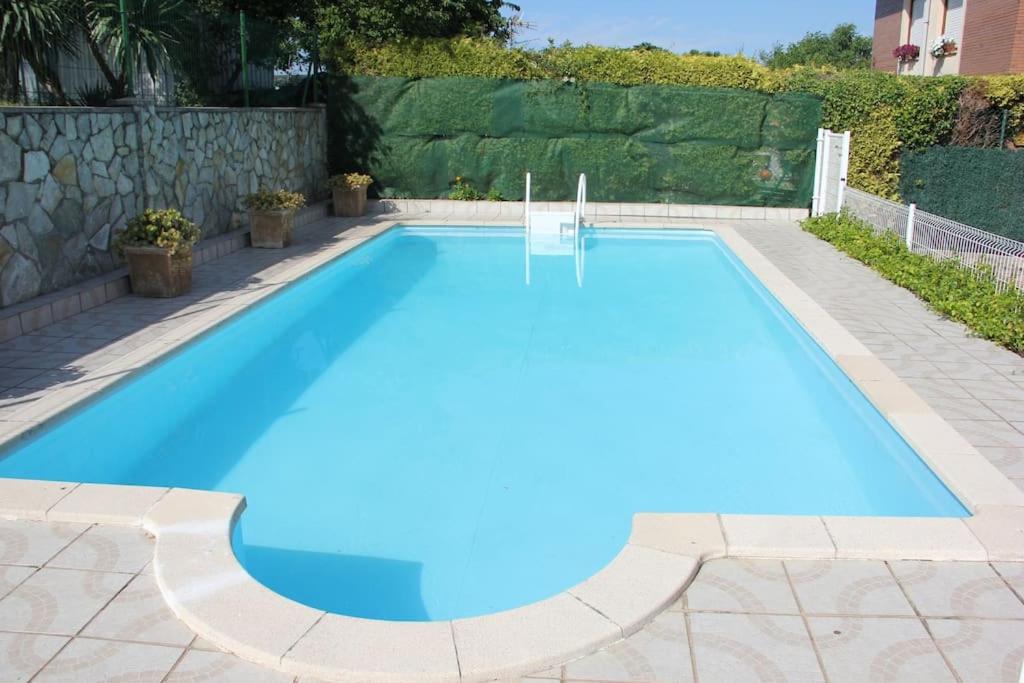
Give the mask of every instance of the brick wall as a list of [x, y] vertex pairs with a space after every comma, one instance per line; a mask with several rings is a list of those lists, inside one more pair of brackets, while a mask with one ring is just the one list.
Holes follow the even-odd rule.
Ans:
[[1024, 0], [972, 0], [966, 4], [966, 18], [962, 45], [960, 73], [969, 75], [1024, 72]]
[[876, 5], [873, 42], [872, 63], [873, 68], [886, 71], [895, 72], [897, 64], [895, 59], [892, 55], [892, 50], [903, 42], [900, 35], [903, 4], [903, 0], [877, 0]]

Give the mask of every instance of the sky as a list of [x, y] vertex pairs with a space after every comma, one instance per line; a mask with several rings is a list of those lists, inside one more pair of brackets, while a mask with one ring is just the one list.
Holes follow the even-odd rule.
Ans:
[[853, 22], [863, 34], [870, 35], [873, 22], [874, 1], [868, 0], [513, 0], [522, 7], [523, 19], [534, 26], [518, 36], [517, 42], [528, 47], [542, 48], [551, 37], [558, 43], [568, 40], [575, 44], [589, 43], [626, 47], [642, 42], [650, 42], [677, 52], [685, 52], [692, 49], [756, 55], [758, 51], [771, 48], [776, 42], [788, 43], [797, 40], [810, 31], [830, 31], [838, 23]]

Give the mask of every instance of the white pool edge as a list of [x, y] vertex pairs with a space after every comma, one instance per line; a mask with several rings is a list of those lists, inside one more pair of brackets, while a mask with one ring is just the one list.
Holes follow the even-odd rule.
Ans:
[[[636, 514], [630, 541], [610, 564], [588, 580], [548, 600], [487, 616], [439, 622], [396, 622], [364, 620], [327, 613], [294, 602], [260, 585], [240, 566], [231, 549], [231, 529], [245, 505], [241, 495], [189, 490], [0, 479], [0, 517], [141, 526], [156, 537], [154, 572], [167, 604], [197, 635], [245, 659], [290, 673], [340, 681], [481, 681], [527, 674], [582, 656], [635, 632], [682, 594], [703, 561], [718, 557], [919, 560], [1024, 560], [1024, 495], [906, 384], [730, 226], [693, 225], [715, 233], [833, 359], [973, 514], [971, 518], [843, 517], [690, 514]], [[172, 337], [152, 342], [103, 368], [102, 376], [61, 387], [11, 417], [16, 427], [0, 437], [4, 443], [15, 439], [212, 329], [295, 280], [397, 224], [395, 220], [350, 229], [253, 290], [177, 329]], [[600, 222], [595, 227], [634, 227]]]

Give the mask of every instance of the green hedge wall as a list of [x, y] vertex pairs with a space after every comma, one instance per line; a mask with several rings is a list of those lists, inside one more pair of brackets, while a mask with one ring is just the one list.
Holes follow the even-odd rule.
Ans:
[[915, 203], [924, 210], [1015, 239], [1024, 240], [1024, 153], [1009, 150], [954, 147], [935, 147], [917, 152], [907, 152], [902, 158], [900, 192], [905, 201]]
[[590, 197], [598, 201], [657, 202], [800, 207], [809, 204], [813, 179], [816, 132], [821, 116], [821, 100], [805, 94], [770, 94], [752, 91], [653, 85], [626, 87], [604, 83], [504, 80], [489, 78], [428, 78], [356, 77], [354, 103], [380, 127], [376, 158], [368, 166], [382, 196], [446, 197], [458, 176], [479, 190], [497, 190], [505, 199], [522, 199], [525, 171], [533, 172], [534, 198], [541, 200], [571, 200], [575, 195], [577, 173], [587, 173]]
[[577, 83], [609, 83], [626, 86], [655, 84], [746, 89], [760, 93], [807, 92], [823, 98], [823, 126], [838, 130], [852, 130], [853, 148], [849, 178], [853, 186], [896, 199], [899, 192], [899, 159], [903, 152], [947, 143], [956, 118], [960, 93], [971, 83], [980, 86], [993, 106], [1010, 111], [1010, 136], [1024, 147], [1024, 75], [980, 77], [909, 77], [868, 70], [841, 71], [801, 68], [774, 71], [744, 57], [687, 56], [658, 51], [566, 46], [537, 50], [509, 48], [489, 40], [411, 40], [378, 47], [328, 46], [327, 51], [342, 71], [355, 74], [415, 78], [453, 76], [560, 81], [573, 78]]

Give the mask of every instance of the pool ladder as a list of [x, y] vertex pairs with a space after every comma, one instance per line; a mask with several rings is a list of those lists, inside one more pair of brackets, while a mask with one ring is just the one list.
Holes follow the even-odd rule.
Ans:
[[531, 204], [531, 173], [526, 172], [526, 181], [524, 222], [526, 249], [526, 283], [530, 284], [530, 255], [554, 256], [571, 254], [574, 258], [578, 286], [582, 286], [583, 272], [583, 239], [581, 229], [585, 225], [586, 197], [587, 186], [586, 175], [581, 173], [578, 179], [576, 201], [572, 211], [533, 211]]

